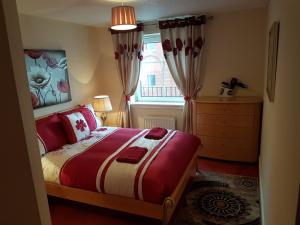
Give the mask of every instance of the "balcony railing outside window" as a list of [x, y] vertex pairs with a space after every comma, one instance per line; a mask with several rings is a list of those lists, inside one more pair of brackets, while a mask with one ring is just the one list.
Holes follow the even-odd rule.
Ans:
[[143, 97], [182, 97], [182, 96], [179, 90], [176, 86], [171, 87], [161, 86], [140, 86], [140, 96]]

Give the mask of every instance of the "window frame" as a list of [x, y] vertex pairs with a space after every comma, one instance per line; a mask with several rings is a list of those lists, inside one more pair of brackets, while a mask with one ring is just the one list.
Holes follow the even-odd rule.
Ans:
[[[141, 91], [142, 93], [141, 86], [141, 81], [140, 83], [141, 76], [139, 79], [137, 88], [135, 93], [134, 96], [133, 102], [138, 103], [167, 103], [172, 104], [172, 103], [176, 104], [180, 104], [180, 105], [184, 103], [184, 99], [183, 96], [177, 96], [171, 97], [173, 96], [167, 97], [169, 96], [164, 97], [148, 96], [142, 96]], [[144, 34], [144, 44], [151, 43], [161, 43], [160, 33], [152, 33], [148, 34]], [[141, 63], [141, 68], [142, 66], [143, 60]], [[177, 90], [178, 92], [178, 88], [175, 86]], [[164, 89], [161, 90], [165, 91]], [[176, 94], [176, 89], [175, 92]]]

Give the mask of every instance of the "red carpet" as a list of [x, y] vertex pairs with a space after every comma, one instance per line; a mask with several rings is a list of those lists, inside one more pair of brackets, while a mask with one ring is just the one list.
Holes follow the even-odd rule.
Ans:
[[[157, 225], [161, 224], [160, 221], [150, 219], [133, 215], [100, 208], [78, 203], [55, 198], [50, 197], [49, 200], [49, 204], [52, 222], [53, 225], [142, 225]], [[252, 176], [258, 176], [258, 168], [257, 164], [250, 164], [230, 162], [206, 159], [199, 159], [199, 166], [200, 170], [205, 170], [239, 175]]]
[[258, 177], [259, 175], [258, 164], [256, 163], [249, 163], [235, 162], [231, 162], [219, 160], [208, 159], [204, 158], [200, 158], [199, 161], [199, 166], [200, 170], [204, 170], [217, 172], [229, 174], [245, 176], [249, 176]]

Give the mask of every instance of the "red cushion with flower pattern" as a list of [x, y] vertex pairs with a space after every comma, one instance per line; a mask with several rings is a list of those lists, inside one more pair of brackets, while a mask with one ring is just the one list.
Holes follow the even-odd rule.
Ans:
[[87, 122], [85, 118], [81, 112], [73, 112], [75, 113], [65, 114], [60, 114], [60, 117], [69, 142], [70, 143], [72, 144], [84, 139], [85, 139], [90, 136], [90, 129]]
[[88, 108], [82, 107], [80, 110], [80, 111], [83, 115], [86, 120], [87, 123], [89, 127], [90, 131], [94, 131], [97, 127], [97, 124], [94, 116], [90, 110]]
[[58, 115], [54, 114], [47, 117], [40, 119], [36, 121], [36, 127], [38, 135], [40, 140], [43, 145], [45, 153], [48, 152], [55, 150], [62, 147], [64, 145], [68, 143], [66, 135], [65, 135], [63, 127], [60, 119]]
[[93, 117], [93, 120], [90, 118], [91, 123], [95, 123], [94, 126], [95, 124], [95, 129], [97, 130], [101, 128], [103, 126], [102, 121], [98, 118], [97, 117], [94, 110], [93, 106], [91, 104], [87, 104], [83, 106], [83, 109], [86, 109], [90, 111]]

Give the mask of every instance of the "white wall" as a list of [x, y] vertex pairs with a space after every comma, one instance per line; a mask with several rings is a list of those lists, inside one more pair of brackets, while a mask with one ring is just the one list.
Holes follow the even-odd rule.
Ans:
[[263, 96], [264, 69], [265, 43], [266, 9], [262, 8], [261, 9], [247, 10], [236, 12], [215, 14], [213, 20], [207, 24], [206, 45], [206, 54], [204, 66], [205, 80], [204, 86], [200, 94], [203, 95], [217, 95], [220, 87], [220, 83], [229, 79], [232, 77], [237, 77], [243, 82], [249, 85], [249, 89], [239, 89], [237, 93], [239, 95], [252, 95]]
[[[250, 10], [227, 13], [222, 13], [214, 15], [214, 20], [208, 23], [207, 28], [206, 41], [206, 59], [204, 71], [206, 76], [205, 85], [200, 95], [217, 95], [219, 90], [219, 86], [222, 81], [229, 79], [233, 76], [237, 76], [244, 82], [249, 84], [249, 90], [239, 90], [238, 95], [254, 95], [263, 96], [263, 94], [265, 34], [266, 16], [266, 9], [254, 9]], [[99, 30], [100, 44], [100, 53], [101, 61], [100, 65], [101, 71], [101, 81], [103, 85], [102, 94], [108, 94], [111, 99], [113, 107], [113, 112], [109, 114], [108, 121], [109, 124], [115, 124], [117, 112], [121, 96], [121, 87], [115, 64], [113, 47], [110, 34], [105, 27]], [[137, 106], [132, 109], [133, 123], [135, 127], [142, 127], [143, 125], [141, 118], [146, 115], [171, 115], [177, 118], [178, 128], [182, 129], [182, 109], [178, 108], [140, 108]]]
[[72, 107], [77, 104], [89, 102], [94, 95], [98, 94], [99, 90], [101, 90], [99, 81], [100, 77], [96, 70], [101, 59], [99, 57], [99, 46], [98, 29], [86, 26], [46, 19], [24, 15], [20, 15], [20, 23], [23, 43], [23, 47], [27, 49], [62, 49], [66, 50], [67, 59], [72, 101], [68, 103], [37, 109], [34, 111], [35, 116], [39, 116]]
[[274, 103], [269, 102], [267, 95], [264, 95], [264, 104], [263, 123], [260, 166], [261, 198], [263, 225], [295, 225], [296, 211], [300, 178], [300, 144], [299, 140], [300, 130], [300, 102], [299, 98], [300, 70], [300, 65], [299, 61], [300, 57], [300, 2], [297, 0], [271, 0], [269, 4], [268, 17], [268, 31], [274, 21], [280, 21], [280, 34], [279, 41], [278, 62], [276, 80], [275, 100]]

